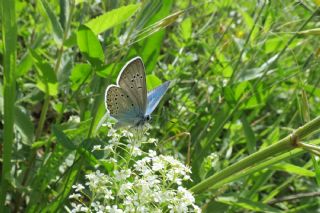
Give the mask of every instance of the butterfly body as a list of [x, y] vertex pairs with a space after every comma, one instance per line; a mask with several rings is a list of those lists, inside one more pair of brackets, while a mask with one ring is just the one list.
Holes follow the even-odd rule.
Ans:
[[114, 118], [118, 120], [117, 127], [124, 126], [132, 126], [137, 127], [142, 126], [151, 119], [151, 114], [159, 103], [169, 86], [170, 82], [168, 81], [161, 85], [156, 88], [148, 93], [146, 85], [146, 77], [144, 69], [144, 65], [140, 57], [135, 57], [126, 64], [121, 70], [117, 79], [117, 85], [111, 85], [107, 87], [105, 95], [105, 103], [106, 107], [110, 114]]

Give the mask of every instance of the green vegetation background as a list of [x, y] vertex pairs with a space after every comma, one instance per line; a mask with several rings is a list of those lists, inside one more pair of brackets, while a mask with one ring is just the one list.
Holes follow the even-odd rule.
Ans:
[[[156, 0], [142, 1], [54, 1], [15, 1], [15, 20], [6, 0], [1, 1], [2, 20], [2, 39], [0, 43], [1, 77], [8, 80], [1, 82], [0, 141], [2, 174], [1, 179], [9, 195], [11, 202], [6, 208], [14, 211], [16, 205], [22, 206], [26, 211], [33, 212], [45, 208], [50, 213], [69, 203], [67, 198], [73, 183], [89, 169], [96, 165], [103, 156], [94, 155], [89, 151], [95, 144], [108, 143], [107, 127], [96, 128], [105, 112], [104, 92], [108, 84], [114, 83], [120, 69], [127, 61], [136, 56], [141, 56], [146, 66], [148, 90], [170, 79], [173, 84], [154, 114], [150, 136], [159, 139], [158, 152], [173, 155], [192, 166], [192, 186], [224, 168], [255, 152], [276, 142], [320, 113], [319, 29], [320, 12], [317, 7], [320, 3], [316, 0], [294, 1], [285, 0], [275, 1], [191, 1]], [[205, 212], [244, 212], [248, 211], [291, 212], [314, 212], [320, 209], [319, 189], [320, 177], [317, 158], [305, 152], [288, 154], [285, 158], [246, 176], [240, 176], [230, 184], [220, 186], [196, 196], [198, 203]], [[61, 173], [59, 167], [75, 149], [83, 158], [74, 162], [73, 166]], [[2, 128], [6, 120], [14, 122], [14, 136]], [[16, 66], [9, 63], [15, 58], [8, 58], [10, 43], [12, 52], [16, 54]], [[2, 72], [4, 66], [12, 67], [13, 73]], [[4, 102], [15, 107], [3, 106]], [[4, 163], [11, 158], [11, 165]], [[13, 144], [9, 142], [14, 137]]]

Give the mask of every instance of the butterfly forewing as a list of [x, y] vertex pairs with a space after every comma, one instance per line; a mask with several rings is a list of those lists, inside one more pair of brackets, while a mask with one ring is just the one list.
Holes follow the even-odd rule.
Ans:
[[126, 92], [121, 88], [117, 86], [114, 85], [107, 87], [105, 100], [107, 109], [109, 110], [111, 116], [121, 122], [130, 123], [134, 123], [139, 118], [136, 116], [138, 113], [138, 109], [136, 108], [134, 103]]
[[129, 97], [132, 101], [134, 106], [139, 109], [138, 110], [138, 116], [144, 116], [146, 112], [147, 102], [147, 97], [146, 78], [144, 68], [145, 70], [144, 65], [140, 57], [136, 57], [127, 63], [122, 70], [119, 75], [117, 82], [118, 84], [124, 91]]
[[152, 113], [159, 103], [163, 96], [166, 92], [170, 84], [170, 81], [168, 81], [157, 87], [148, 93], [147, 97], [148, 103], [146, 111], [146, 115], [150, 115]]

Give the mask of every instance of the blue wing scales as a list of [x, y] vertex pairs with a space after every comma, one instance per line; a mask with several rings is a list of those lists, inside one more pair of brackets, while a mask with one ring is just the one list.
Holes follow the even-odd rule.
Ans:
[[148, 93], [147, 97], [148, 103], [146, 111], [146, 115], [150, 115], [154, 110], [157, 106], [162, 98], [166, 92], [170, 84], [170, 81], [168, 81], [159, 86], [149, 92]]

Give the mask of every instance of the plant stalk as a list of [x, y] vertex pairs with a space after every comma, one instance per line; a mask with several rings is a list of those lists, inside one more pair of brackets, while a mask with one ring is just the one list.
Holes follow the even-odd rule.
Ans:
[[197, 194], [202, 192], [221, 182], [225, 179], [242, 171], [248, 168], [256, 165], [260, 162], [268, 158], [279, 154], [284, 152], [288, 152], [293, 149], [299, 148], [298, 141], [316, 132], [320, 129], [320, 116], [318, 117], [295, 130], [292, 134], [289, 135], [277, 142], [269, 146], [246, 157], [236, 163], [231, 165], [194, 186], [190, 189], [192, 192]]
[[15, 88], [16, 87], [15, 82], [16, 54], [16, 50], [17, 30], [15, 12], [15, 1], [0, 0], [0, 5], [2, 25], [3, 54], [3, 66], [4, 74], [3, 72], [4, 82], [4, 126], [2, 156], [3, 161], [2, 164], [1, 178], [0, 201], [0, 210], [4, 210], [6, 197], [11, 178], [10, 177], [11, 168], [12, 148], [14, 140], [14, 122]]

